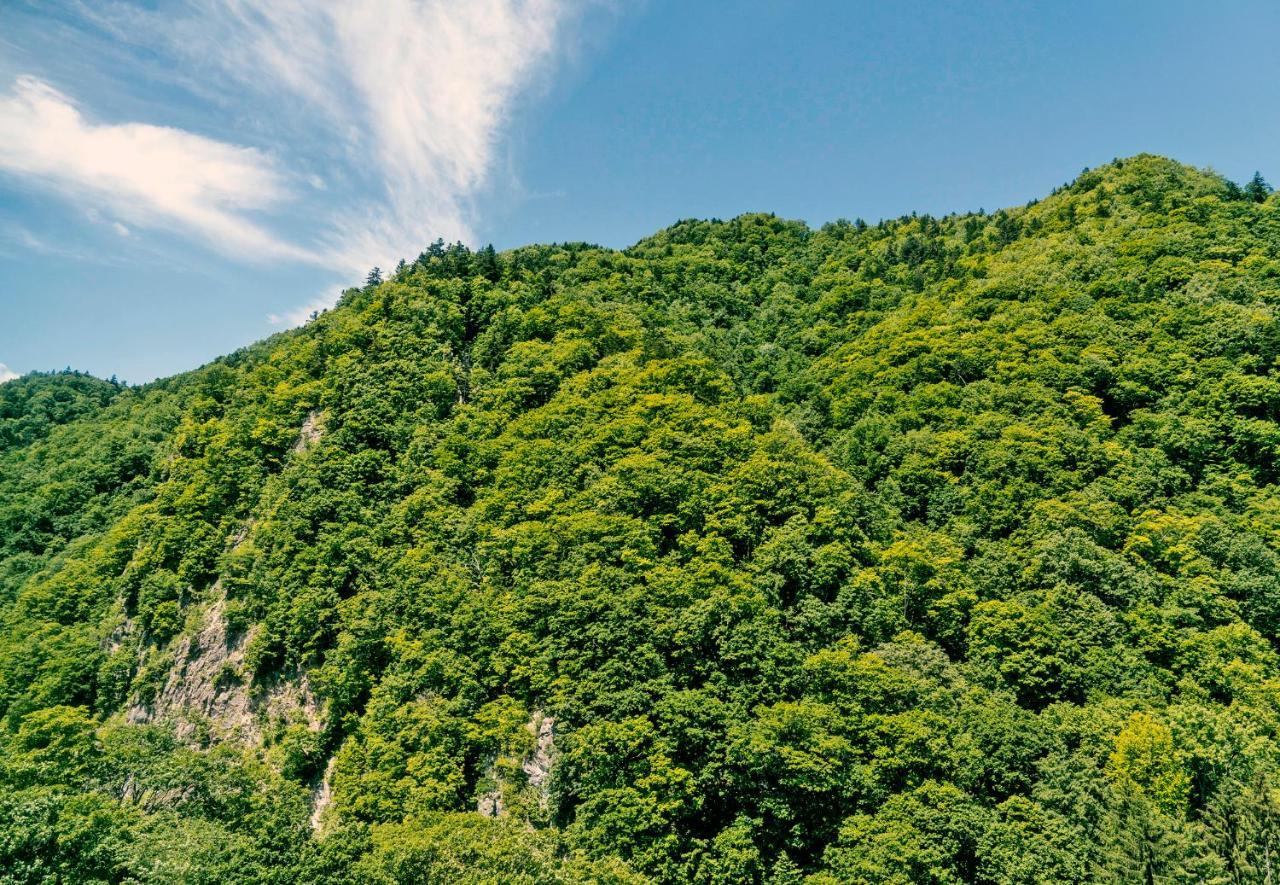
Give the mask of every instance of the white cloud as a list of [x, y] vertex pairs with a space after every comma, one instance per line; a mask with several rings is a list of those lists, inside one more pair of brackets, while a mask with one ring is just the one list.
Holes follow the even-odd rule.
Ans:
[[332, 219], [319, 237], [334, 268], [350, 273], [412, 257], [434, 238], [472, 240], [470, 198], [488, 182], [499, 143], [516, 102], [562, 53], [566, 28], [588, 0], [348, 0], [278, 0], [267, 5], [251, 0], [199, 0], [197, 16], [178, 27], [166, 22], [166, 33], [197, 63], [214, 66], [248, 92], [267, 93], [279, 102], [290, 94], [323, 117], [326, 137], [340, 141], [352, 171], [370, 178], [377, 187], [360, 209]]
[[268, 322], [273, 325], [282, 325], [290, 327], [305, 324], [314, 315], [332, 308], [338, 301], [343, 290], [339, 287], [335, 287], [322, 293], [306, 303], [283, 313], [271, 313], [267, 315]]
[[246, 216], [248, 212], [269, 208], [287, 196], [283, 177], [269, 157], [257, 150], [225, 143], [177, 129], [138, 123], [100, 124], [87, 121], [70, 99], [40, 79], [19, 76], [7, 95], [0, 96], [0, 170], [49, 184], [73, 199], [89, 200], [136, 226], [178, 226], [232, 255], [314, 261], [314, 254], [279, 239]]
[[11, 370], [4, 364], [0, 362], [0, 383], [4, 383], [19, 378], [19, 374]]
[[25, 257], [34, 254], [43, 255], [78, 261], [88, 261], [103, 264], [115, 264], [118, 260], [117, 256], [98, 251], [91, 251], [62, 241], [54, 242], [35, 233], [21, 224], [0, 217], [0, 256], [11, 257]]
[[[411, 259], [436, 237], [473, 242], [473, 198], [487, 185], [516, 105], [564, 55], [570, 27], [591, 0], [201, 0], [145, 6], [129, 3], [78, 4], [77, 10], [113, 40], [110, 53], [133, 46], [140, 72], [156, 77], [164, 61], [177, 87], [254, 132], [237, 140], [271, 145], [271, 154], [178, 129], [133, 122], [97, 123], [51, 85], [31, 77], [20, 77], [8, 95], [0, 95], [0, 170], [48, 183], [73, 199], [94, 203], [122, 237], [132, 228], [177, 227], [234, 257], [295, 260], [324, 266], [357, 283], [370, 265], [393, 266], [401, 257]], [[328, 295], [275, 319], [290, 323], [333, 301]], [[299, 211], [288, 216], [290, 236], [280, 234], [284, 221], [264, 218], [293, 198]]]
[[131, 230], [125, 225], [118, 221], [109, 221], [103, 218], [100, 212], [96, 208], [90, 207], [85, 212], [85, 217], [95, 224], [106, 224], [116, 233], [122, 237], [127, 237], [131, 235]]

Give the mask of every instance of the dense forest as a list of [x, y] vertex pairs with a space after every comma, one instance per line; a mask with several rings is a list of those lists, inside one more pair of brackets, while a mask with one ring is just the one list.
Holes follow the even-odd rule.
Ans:
[[1242, 188], [1218, 175], [1145, 154], [1087, 172], [1043, 200], [998, 212], [808, 226], [767, 215], [679, 223], [623, 251], [573, 244], [475, 251], [438, 242], [385, 276], [378, 271], [311, 322], [182, 375], [136, 387], [72, 372], [32, 374], [0, 386], [0, 882], [311, 882], [812, 883], [1271, 882], [1280, 872], [1280, 205], [1260, 176]]

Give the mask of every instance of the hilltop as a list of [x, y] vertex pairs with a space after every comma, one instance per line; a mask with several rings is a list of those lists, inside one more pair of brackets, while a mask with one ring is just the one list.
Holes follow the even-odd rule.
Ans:
[[0, 384], [0, 871], [0, 882], [959, 882], [1262, 881], [1280, 841], [1280, 197], [1148, 154], [1089, 171], [1042, 200], [998, 212], [808, 226], [767, 215], [679, 223], [623, 251], [571, 243], [498, 252], [438, 244], [306, 324], [185, 374], [136, 388], [64, 372]]

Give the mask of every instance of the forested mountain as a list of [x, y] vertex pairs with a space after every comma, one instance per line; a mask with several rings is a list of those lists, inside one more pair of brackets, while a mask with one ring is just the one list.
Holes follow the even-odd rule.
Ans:
[[310, 323], [183, 375], [134, 388], [66, 372], [0, 384], [0, 882], [582, 882], [815, 883], [1268, 882], [1280, 868], [1280, 196], [1145, 154], [1088, 172], [1042, 201], [1001, 212], [808, 227], [768, 215], [680, 223], [622, 252], [578, 244], [478, 251], [438, 244], [382, 281], [379, 273]]

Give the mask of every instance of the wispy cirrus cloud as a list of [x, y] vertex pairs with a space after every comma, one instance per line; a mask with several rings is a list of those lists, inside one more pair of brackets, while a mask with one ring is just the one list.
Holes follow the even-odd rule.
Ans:
[[291, 308], [282, 313], [271, 312], [267, 316], [268, 322], [273, 325], [282, 325], [290, 327], [304, 324], [315, 315], [332, 307], [340, 297], [342, 292], [342, 287], [335, 285], [323, 291], [306, 302]]
[[[348, 272], [414, 255], [434, 238], [471, 240], [472, 226], [469, 199], [485, 185], [494, 166], [495, 152], [515, 103], [564, 48], [567, 27], [585, 5], [577, 0], [358, 0], [336, 4], [321, 0], [283, 0], [269, 4], [237, 0], [204, 0], [196, 17], [203, 32], [219, 35], [213, 53], [204, 57], [248, 90], [286, 92], [315, 109], [356, 168], [345, 170], [374, 187], [372, 198], [332, 219], [319, 238], [335, 266]], [[187, 52], [201, 52], [200, 46], [186, 42]]]
[[[176, 226], [229, 254], [316, 261], [314, 253], [282, 241], [247, 216], [248, 212], [270, 208], [287, 196], [283, 178], [270, 157], [255, 149], [235, 146], [176, 129], [138, 123], [110, 124], [89, 122], [72, 100], [45, 82], [26, 75], [17, 79], [8, 93], [0, 97], [0, 170], [45, 184], [72, 197], [91, 199], [119, 218], [141, 227]], [[122, 221], [114, 221], [116, 232], [129, 233]]]
[[[0, 169], [43, 181], [69, 195], [89, 194], [126, 229], [174, 225], [230, 255], [318, 263], [351, 280], [367, 268], [414, 256], [434, 238], [473, 240], [473, 199], [489, 182], [502, 141], [520, 101], [571, 48], [572, 27], [592, 0], [353, 0], [337, 3], [324, 0], [177, 0], [150, 7], [120, 0], [77, 7], [92, 27], [109, 38], [114, 53], [129, 45], [156, 77], [155, 55], [169, 61], [175, 85], [231, 117], [230, 137], [237, 123], [254, 127], [245, 137], [220, 141], [179, 129], [139, 123], [96, 123], [68, 96], [32, 76], [20, 78], [0, 103]], [[328, 295], [275, 320], [292, 322], [333, 301]], [[290, 209], [289, 223], [278, 222], [273, 212]]]

